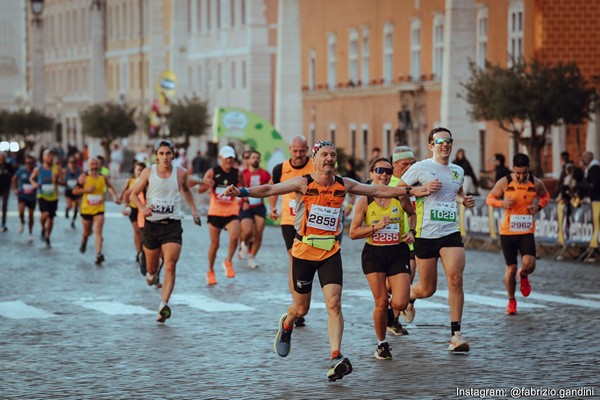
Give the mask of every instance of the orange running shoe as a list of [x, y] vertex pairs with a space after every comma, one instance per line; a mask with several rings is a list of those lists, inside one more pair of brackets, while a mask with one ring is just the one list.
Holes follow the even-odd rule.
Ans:
[[214, 271], [208, 271], [207, 274], [207, 282], [209, 286], [214, 285], [218, 284], [217, 283]]
[[531, 286], [529, 282], [528, 277], [523, 277], [521, 273], [523, 269], [519, 270], [520, 285], [520, 289], [523, 296], [526, 297], [530, 295], [531, 291]]
[[226, 273], [227, 278], [235, 278], [235, 270], [234, 272], [232, 261], [228, 261], [224, 260], [222, 264], [224, 269]]
[[517, 314], [517, 304], [516, 300], [512, 299], [513, 300], [509, 300], [508, 305], [506, 309], [506, 314], [509, 315], [513, 315]]

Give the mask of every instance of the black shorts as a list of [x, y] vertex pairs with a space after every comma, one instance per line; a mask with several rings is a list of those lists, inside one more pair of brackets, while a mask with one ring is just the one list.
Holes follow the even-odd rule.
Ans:
[[517, 265], [517, 257], [518, 251], [522, 256], [529, 255], [535, 257], [536, 255], [536, 248], [534, 234], [530, 233], [531, 234], [507, 235], [500, 235], [501, 245], [505, 260], [506, 265]]
[[209, 215], [207, 218], [207, 222], [211, 225], [219, 229], [224, 229], [231, 221], [238, 220], [238, 215], [226, 216], [213, 216]]
[[131, 210], [129, 216], [128, 216], [131, 223], [137, 223], [137, 219], [139, 210], [138, 208], [131, 208]]
[[94, 217], [100, 215], [104, 215], [104, 212], [97, 212], [99, 213], [91, 214], [83, 214], [82, 212], [81, 216], [82, 220], [91, 221], [93, 221]]
[[77, 195], [73, 194], [73, 189], [65, 189], [65, 196], [70, 199], [73, 200], [78, 200], [81, 196], [82, 195]]
[[40, 198], [38, 200], [39, 208], [40, 212], [45, 213], [43, 212], [49, 213], [49, 218], [54, 218], [56, 215], [57, 208], [58, 204], [58, 200], [50, 201]]
[[182, 235], [183, 231], [180, 220], [168, 219], [167, 220], [151, 222], [146, 219], [144, 228], [142, 231], [141, 236], [143, 245], [150, 250], [154, 250], [160, 248], [163, 244], [170, 243], [182, 244]]
[[342, 285], [343, 277], [342, 263], [340, 251], [339, 251], [327, 259], [318, 261], [301, 259], [292, 256], [292, 274], [294, 289], [297, 293], [304, 294], [310, 293], [312, 289], [312, 285], [315, 273], [318, 272], [321, 288], [328, 284], [337, 284]]
[[245, 219], [254, 219], [254, 216], [258, 216], [264, 219], [266, 218], [266, 208], [264, 205], [260, 205], [255, 207], [251, 207], [246, 210], [244, 210], [240, 209], [239, 220]]
[[410, 257], [409, 259], [410, 249], [406, 243], [401, 243], [396, 245], [384, 246], [376, 246], [365, 243], [362, 253], [362, 268], [365, 275], [377, 272], [382, 273], [386, 273], [386, 276], [393, 276], [402, 273], [410, 274]]
[[414, 248], [416, 257], [422, 259], [439, 258], [440, 254], [440, 249], [451, 247], [464, 247], [464, 246], [460, 232], [456, 232], [440, 238], [433, 239], [415, 238]]
[[296, 233], [295, 227], [292, 225], [281, 225], [282, 234], [286, 247], [288, 251], [292, 249]]
[[33, 198], [34, 199], [26, 198], [19, 196], [18, 199], [18, 203], [22, 203], [26, 205], [24, 206], [29, 209], [35, 209], [37, 201], [37, 199]]

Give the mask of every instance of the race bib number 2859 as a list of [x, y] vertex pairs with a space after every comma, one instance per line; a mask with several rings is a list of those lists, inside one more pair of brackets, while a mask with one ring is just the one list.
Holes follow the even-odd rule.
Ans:
[[340, 213], [340, 208], [324, 207], [326, 206], [313, 205], [310, 210], [308, 217], [307, 226], [323, 230], [332, 232], [336, 231], [337, 226]]

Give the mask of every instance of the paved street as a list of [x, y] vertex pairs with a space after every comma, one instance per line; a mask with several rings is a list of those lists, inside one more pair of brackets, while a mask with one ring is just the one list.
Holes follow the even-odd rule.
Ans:
[[[287, 285], [288, 260], [279, 228], [267, 227], [259, 258], [260, 268], [252, 271], [236, 258], [236, 279], [227, 279], [221, 267], [217, 268], [218, 285], [208, 288], [205, 281], [208, 230], [203, 217], [203, 227], [194, 226], [190, 217], [184, 220], [184, 242], [172, 304], [173, 316], [164, 326], [155, 322], [160, 292], [147, 286], [136, 265], [129, 219], [119, 215], [120, 208], [110, 203], [105, 224], [105, 264], [100, 267], [94, 265], [93, 237], [84, 256], [78, 252], [81, 224], [73, 231], [64, 217], [64, 200], [60, 203], [51, 250], [39, 238], [39, 223], [36, 219], [35, 241], [29, 245], [24, 234], [17, 234], [16, 201], [11, 196], [9, 231], [0, 235], [2, 281], [0, 288], [0, 399], [117, 399], [272, 399], [463, 398], [456, 389], [502, 389], [508, 392], [488, 398], [510, 398], [510, 387], [564, 389], [593, 388], [593, 395], [600, 396], [600, 341], [598, 318], [600, 311], [600, 266], [540, 259], [536, 273], [531, 278], [533, 293], [526, 301], [518, 297], [520, 314], [508, 317], [504, 313], [503, 259], [500, 253], [468, 251], [464, 284], [466, 297], [462, 331], [472, 346], [469, 355], [449, 355], [446, 349], [450, 335], [446, 285], [440, 265], [439, 291], [433, 298], [416, 302], [417, 316], [406, 337], [389, 337], [394, 360], [380, 362], [373, 357], [376, 341], [372, 325], [372, 298], [360, 266], [361, 241], [343, 240], [343, 255], [345, 275], [344, 302], [345, 330], [342, 351], [353, 362], [354, 373], [333, 384], [325, 378], [329, 355], [323, 297], [316, 289], [306, 327], [294, 330], [291, 355], [280, 359], [272, 349], [278, 320], [290, 301]], [[216, 257], [219, 267], [224, 257], [224, 247]], [[522, 396], [522, 398], [559, 398], [555, 396]]]

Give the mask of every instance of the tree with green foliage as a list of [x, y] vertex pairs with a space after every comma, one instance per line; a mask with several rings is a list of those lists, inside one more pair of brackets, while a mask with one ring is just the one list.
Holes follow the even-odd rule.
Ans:
[[207, 103], [196, 98], [189, 99], [187, 97], [182, 100], [180, 100], [171, 106], [171, 112], [168, 118], [169, 132], [169, 136], [175, 139], [180, 138], [178, 141], [182, 147], [187, 149], [190, 142], [190, 137], [195, 136], [200, 136], [204, 135], [208, 126], [208, 114]]
[[516, 142], [525, 146], [532, 161], [532, 172], [537, 176], [543, 176], [541, 154], [553, 127], [561, 124], [580, 125], [590, 118], [595, 91], [588, 83], [581, 73], [576, 63], [549, 65], [534, 60], [530, 62], [513, 62], [513, 66], [507, 68], [489, 63], [484, 68], [480, 68], [474, 63], [470, 64], [471, 77], [461, 85], [467, 90], [463, 96], [470, 105], [469, 116], [475, 120], [495, 121], [500, 128], [509, 133]]
[[106, 160], [110, 163], [110, 145], [116, 139], [128, 137], [136, 131], [137, 127], [134, 116], [135, 112], [135, 108], [130, 108], [109, 102], [101, 104], [96, 104], [92, 105], [80, 112], [80, 116], [82, 124], [82, 130], [84, 134], [101, 140], [101, 144], [104, 150]]
[[32, 148], [36, 141], [35, 136], [40, 133], [51, 131], [55, 120], [36, 110], [32, 110], [28, 112], [21, 110], [13, 112], [2, 110], [0, 113], [0, 134], [7, 139], [20, 139], [25, 142], [27, 148]]

